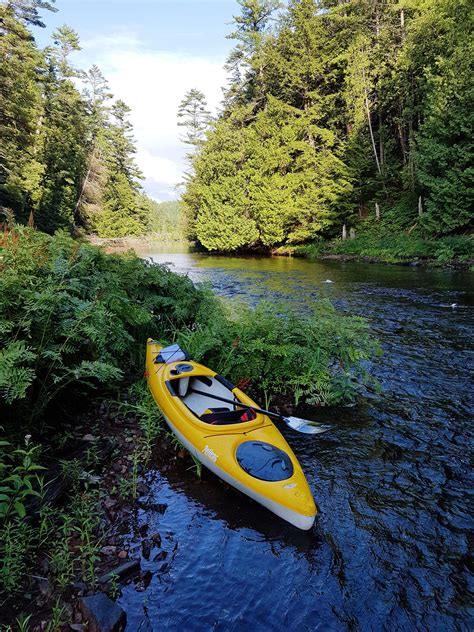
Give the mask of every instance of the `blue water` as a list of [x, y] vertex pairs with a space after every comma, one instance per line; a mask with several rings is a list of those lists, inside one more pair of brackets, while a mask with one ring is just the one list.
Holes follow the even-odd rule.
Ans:
[[154, 547], [149, 561], [142, 557], [142, 569], [153, 572], [147, 588], [135, 582], [124, 587], [119, 602], [128, 614], [128, 632], [140, 630], [200, 631], [342, 630], [381, 631], [465, 631], [474, 629], [472, 614], [472, 559], [469, 545], [472, 532], [473, 350], [471, 345], [474, 305], [472, 273], [338, 262], [316, 263], [291, 259], [222, 258], [195, 254], [151, 252], [154, 262], [170, 262], [171, 268], [196, 282], [209, 281], [219, 295], [239, 298], [254, 304], [261, 299], [284, 300], [303, 312], [318, 297], [328, 297], [342, 310], [367, 317], [385, 352], [371, 368], [385, 389], [380, 396], [373, 396], [350, 408], [316, 410], [320, 418], [333, 424], [331, 433], [310, 437], [283, 430], [302, 465], [320, 510], [314, 529], [306, 533], [291, 527], [206, 472], [198, 481], [186, 458], [175, 468], [160, 464], [146, 474], [152, 500], [167, 506], [163, 513], [138, 509], [127, 536], [132, 556], [140, 557], [141, 540], [158, 531], [162, 537], [161, 547]]

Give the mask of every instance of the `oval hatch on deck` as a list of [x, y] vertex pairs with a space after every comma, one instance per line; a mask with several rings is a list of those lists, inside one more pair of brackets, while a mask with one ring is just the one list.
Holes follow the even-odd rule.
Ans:
[[241, 444], [238, 448], [236, 454], [237, 461], [244, 471], [255, 478], [266, 481], [279, 481], [289, 479], [293, 474], [293, 465], [288, 455], [278, 448], [268, 443], [257, 441], [248, 441]]

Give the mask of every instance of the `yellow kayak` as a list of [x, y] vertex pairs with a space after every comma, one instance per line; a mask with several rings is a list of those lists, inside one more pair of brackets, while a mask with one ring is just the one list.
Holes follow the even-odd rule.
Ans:
[[[150, 339], [147, 343], [146, 372], [149, 388], [169, 427], [185, 447], [204, 465], [226, 482], [247, 495], [280, 517], [299, 528], [307, 530], [312, 527], [317, 511], [312, 495], [301, 467], [290, 447], [268, 416], [254, 411], [257, 406], [246, 394], [210, 369], [180, 355], [181, 351], [176, 345], [171, 353], [166, 350], [158, 343]], [[222, 403], [228, 398], [234, 403]]]

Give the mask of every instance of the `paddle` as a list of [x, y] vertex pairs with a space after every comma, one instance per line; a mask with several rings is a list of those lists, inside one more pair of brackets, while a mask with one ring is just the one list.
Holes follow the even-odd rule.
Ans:
[[251, 409], [258, 413], [264, 414], [271, 417], [281, 420], [294, 430], [306, 434], [319, 434], [325, 432], [330, 429], [330, 426], [316, 422], [311, 421], [292, 416], [286, 417], [278, 413], [258, 408], [244, 403], [237, 400], [232, 400], [218, 396], [209, 392], [204, 392], [190, 387], [189, 391], [210, 398], [242, 407]]

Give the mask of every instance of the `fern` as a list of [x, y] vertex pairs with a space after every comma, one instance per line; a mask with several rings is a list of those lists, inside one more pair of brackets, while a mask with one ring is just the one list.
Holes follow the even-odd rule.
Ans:
[[27, 390], [32, 383], [35, 375], [34, 370], [30, 367], [21, 365], [31, 363], [35, 358], [35, 354], [26, 345], [24, 341], [12, 341], [4, 349], [0, 350], [0, 393], [4, 400], [9, 404], [16, 400], [25, 397]]

